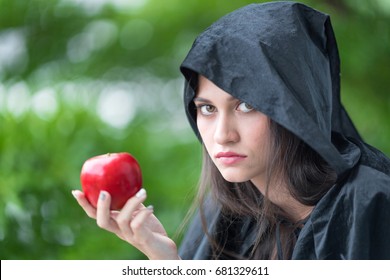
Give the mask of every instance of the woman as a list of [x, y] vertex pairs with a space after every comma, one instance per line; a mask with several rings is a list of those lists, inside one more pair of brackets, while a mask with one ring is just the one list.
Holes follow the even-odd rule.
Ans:
[[109, 213], [110, 195], [103, 192], [95, 210], [80, 191], [74, 192], [75, 197], [90, 217], [96, 218], [99, 226], [114, 233], [140, 250], [151, 259], [227, 259], [390, 259], [390, 225], [384, 221], [390, 216], [390, 160], [381, 153], [363, 142], [340, 102], [339, 60], [337, 47], [329, 17], [302, 4], [290, 2], [274, 2], [263, 4], [252, 4], [230, 13], [213, 24], [197, 38], [180, 68], [187, 82], [184, 93], [186, 113], [193, 129], [204, 147], [204, 160], [198, 199], [198, 210], [178, 253], [176, 245], [167, 235], [162, 225], [153, 214], [153, 210], [142, 205], [147, 193], [143, 189], [118, 213]]

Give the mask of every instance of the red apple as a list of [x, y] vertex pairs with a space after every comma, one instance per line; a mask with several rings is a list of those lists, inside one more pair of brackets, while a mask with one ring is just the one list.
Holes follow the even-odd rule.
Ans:
[[111, 210], [118, 210], [122, 208], [128, 199], [136, 194], [140, 189], [142, 185], [142, 178], [140, 166], [135, 158], [128, 153], [121, 152], [123, 153], [110, 153], [93, 157], [89, 159], [83, 164], [80, 177], [82, 188], [88, 201], [95, 207], [97, 206], [97, 202], [99, 197], [100, 191], [104, 190], [110, 193], [111, 197]]

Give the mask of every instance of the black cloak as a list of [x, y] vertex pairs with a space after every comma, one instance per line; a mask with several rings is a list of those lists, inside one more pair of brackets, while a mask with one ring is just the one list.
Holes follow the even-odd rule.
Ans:
[[[379, 151], [363, 142], [343, 107], [340, 100], [340, 64], [337, 46], [329, 16], [302, 4], [287, 1], [261, 4], [251, 4], [224, 16], [199, 35], [181, 66], [181, 70], [186, 80], [184, 95], [186, 114], [193, 129], [201, 141], [196, 124], [196, 112], [193, 101], [197, 84], [198, 73], [204, 76], [216, 85], [236, 98], [249, 104], [269, 117], [299, 137], [323, 157], [338, 174], [337, 182], [322, 198], [315, 207], [300, 233], [292, 255], [292, 259], [390, 259], [390, 160]], [[210, 244], [202, 229], [198, 213], [184, 238], [179, 252], [183, 259], [210, 259]], [[237, 253], [244, 255], [253, 243], [253, 231], [241, 224], [239, 228], [242, 237]], [[209, 201], [206, 212], [211, 233], [220, 215], [215, 201]]]

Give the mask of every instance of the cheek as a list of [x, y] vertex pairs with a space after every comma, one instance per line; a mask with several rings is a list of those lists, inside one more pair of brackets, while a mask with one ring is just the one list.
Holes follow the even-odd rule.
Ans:
[[212, 127], [209, 122], [200, 120], [201, 121], [197, 121], [197, 127], [204, 147], [212, 159], [215, 164], [214, 157], [211, 156], [212, 152], [213, 142], [213, 131]]
[[210, 139], [210, 135], [212, 135], [212, 127], [210, 124], [210, 122], [203, 120], [205, 119], [199, 118], [198, 117], [197, 123], [197, 127], [201, 137], [204, 143], [209, 141], [208, 140]]
[[257, 142], [262, 144], [270, 142], [269, 141], [269, 130], [267, 126], [263, 125], [259, 125], [256, 127], [257, 126], [252, 126], [252, 128], [249, 132], [248, 134], [251, 139], [253, 139], [253, 142]]
[[248, 145], [250, 145], [254, 150], [261, 151], [261, 154], [264, 155], [264, 153], [268, 152], [270, 148], [270, 131], [268, 119], [264, 115], [262, 116], [258, 116], [258, 118], [253, 119], [246, 132], [246, 137]]

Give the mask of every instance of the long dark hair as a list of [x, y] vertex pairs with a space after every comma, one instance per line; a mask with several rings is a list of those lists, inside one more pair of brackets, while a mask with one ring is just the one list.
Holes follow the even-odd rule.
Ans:
[[[267, 191], [263, 195], [252, 182], [233, 183], [226, 181], [212, 161], [207, 152], [203, 148], [203, 163], [198, 194], [198, 201], [204, 230], [212, 246], [212, 257], [216, 259], [227, 258], [279, 259], [278, 249], [283, 252], [283, 259], [290, 259], [296, 240], [296, 232], [302, 224], [298, 221], [290, 221], [288, 215], [280, 208], [271, 202], [267, 197]], [[277, 178], [283, 178], [292, 197], [303, 205], [314, 206], [336, 181], [337, 176], [334, 170], [312, 149], [295, 135], [272, 120], [269, 120], [271, 150], [267, 175], [267, 190]], [[244, 257], [228, 244], [234, 237], [228, 235], [234, 235], [230, 229], [235, 229], [231, 225], [242, 220], [245, 217], [250, 217], [254, 223], [256, 235], [250, 253]], [[222, 208], [218, 228], [210, 232], [207, 227], [203, 206], [209, 192]]]

